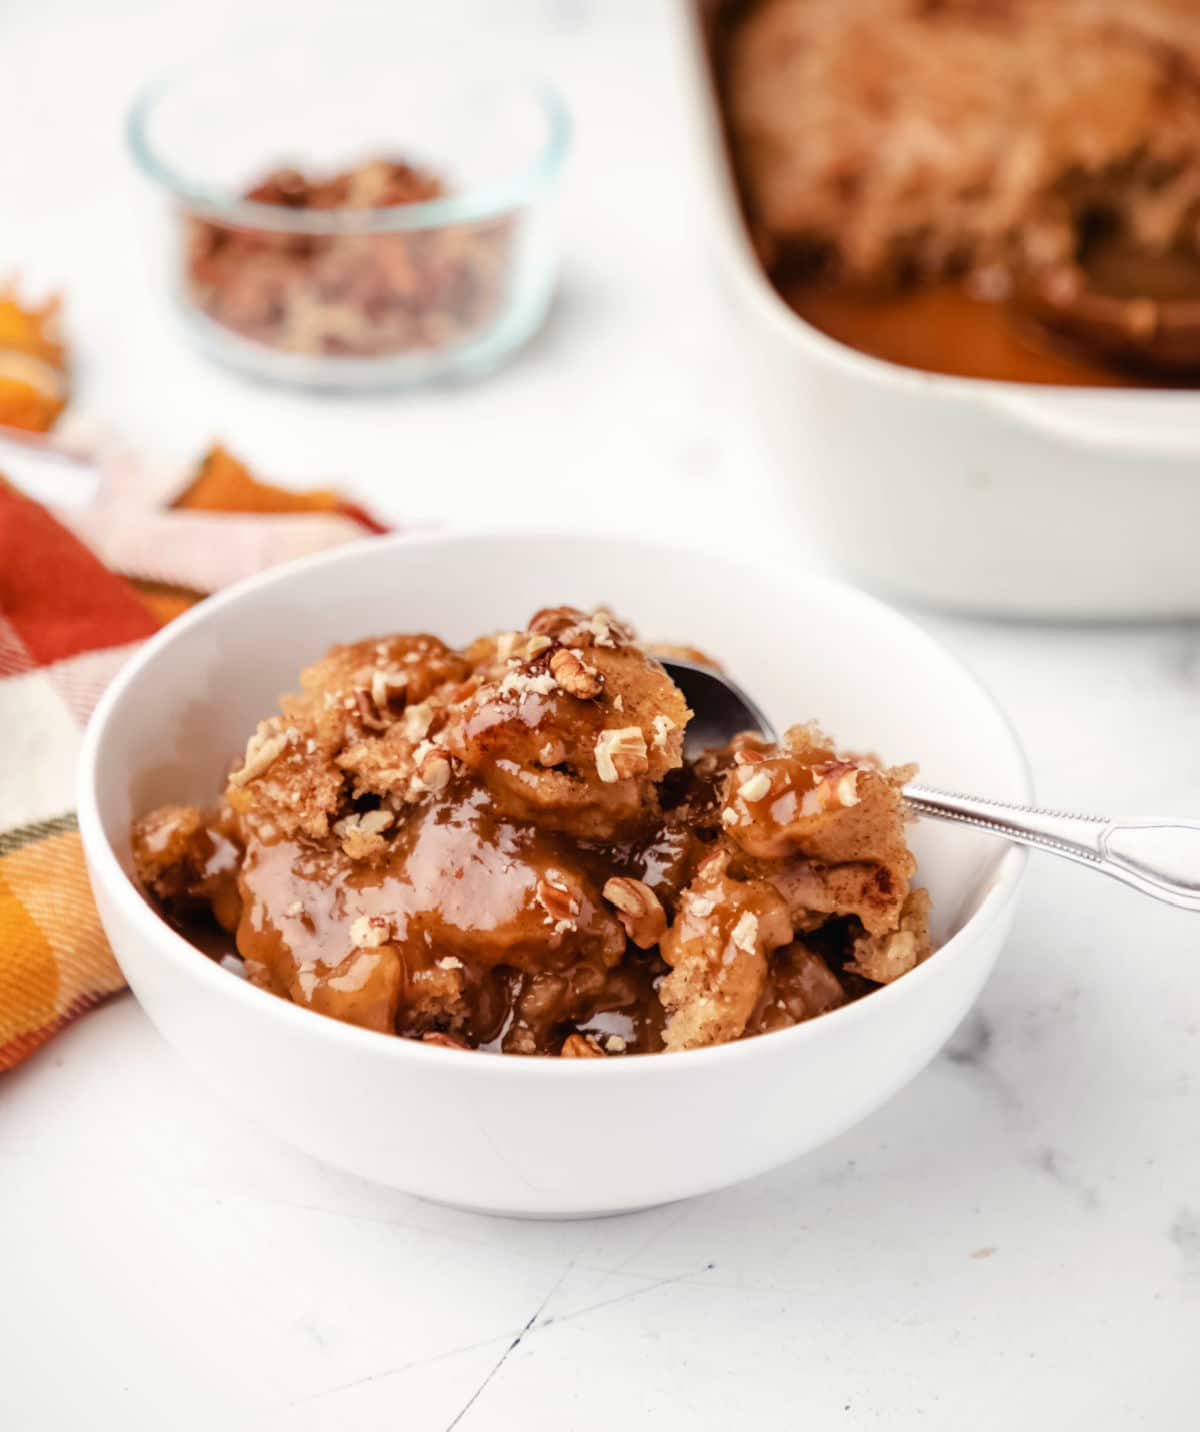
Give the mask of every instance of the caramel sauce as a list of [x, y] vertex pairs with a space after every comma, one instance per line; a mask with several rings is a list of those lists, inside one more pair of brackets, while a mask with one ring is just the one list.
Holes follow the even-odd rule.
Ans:
[[[557, 1024], [601, 1029], [640, 1046], [652, 1040], [656, 1029], [650, 960], [616, 972], [626, 952], [625, 933], [599, 893], [613, 865], [567, 837], [500, 815], [483, 785], [471, 785], [419, 811], [392, 845], [384, 862], [367, 864], [348, 859], [339, 848], [287, 840], [251, 843], [241, 867], [242, 916], [236, 943], [251, 979], [288, 998], [320, 1008], [328, 985], [343, 1003], [356, 967], [328, 966], [329, 952], [351, 950], [355, 920], [378, 918], [387, 932], [386, 947], [357, 957], [363, 988], [374, 979], [377, 988], [363, 999], [377, 1017], [360, 1021], [390, 1029], [397, 1007], [421, 1011], [424, 991], [444, 997], [447, 984], [460, 985], [464, 1032], [472, 1043], [485, 1048], [504, 1039], [514, 1018], [525, 1018], [538, 1045], [550, 1044]], [[565, 892], [575, 912], [559, 929], [545, 902], [547, 890]]]
[[[430, 998], [444, 1001], [452, 985], [460, 1016], [454, 1041], [482, 1050], [552, 1053], [575, 1032], [625, 1053], [649, 1053], [663, 1049], [664, 1010], [657, 989], [669, 969], [658, 951], [634, 949], [600, 892], [615, 870], [648, 881], [672, 903], [713, 847], [694, 823], [713, 812], [714, 783], [712, 775], [689, 783], [689, 798], [641, 838], [614, 843], [587, 842], [499, 813], [486, 786], [470, 784], [417, 811], [380, 863], [351, 861], [337, 845], [300, 839], [252, 839], [242, 849], [224, 815], [215, 812], [191, 838], [194, 882], [164, 909], [178, 929], [212, 960], [241, 969], [253, 983], [291, 1001], [367, 1028], [422, 1037]], [[795, 944], [778, 952], [745, 1032], [763, 1033], [815, 1016], [867, 992], [866, 984], [836, 971], [845, 958], [850, 931], [837, 920], [824, 931], [826, 964]], [[577, 904], [570, 928], [556, 931], [543, 903], [546, 882], [570, 892]], [[364, 917], [385, 922], [388, 939], [378, 949], [356, 949], [352, 927]], [[812, 790], [812, 779], [798, 770], [769, 818], [795, 819], [800, 788]]]
[[1034, 325], [1023, 321], [1004, 305], [973, 297], [958, 283], [944, 282], [891, 294], [867, 294], [808, 281], [781, 285], [781, 294], [798, 315], [828, 336], [858, 351], [902, 366], [944, 375], [1046, 385], [1105, 387], [1157, 386], [1147, 380], [1114, 370], [1051, 346]]

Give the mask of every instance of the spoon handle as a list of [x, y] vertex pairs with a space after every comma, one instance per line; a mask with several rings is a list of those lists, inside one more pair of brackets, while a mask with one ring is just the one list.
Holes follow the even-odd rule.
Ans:
[[972, 826], [1020, 844], [1043, 850], [1092, 867], [1155, 898], [1184, 909], [1200, 911], [1200, 822], [1168, 817], [1125, 821], [1048, 811], [908, 785], [903, 792], [907, 805], [917, 814]]

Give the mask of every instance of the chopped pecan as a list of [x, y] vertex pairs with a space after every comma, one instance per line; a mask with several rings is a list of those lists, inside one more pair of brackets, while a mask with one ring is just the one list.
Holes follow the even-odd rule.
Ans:
[[371, 698], [381, 714], [393, 709], [399, 709], [406, 702], [408, 679], [407, 673], [378, 668], [372, 673], [370, 691]]
[[537, 758], [540, 765], [547, 768], [556, 766], [563, 762], [566, 756], [566, 748], [562, 740], [557, 737], [551, 737], [538, 749]]
[[649, 949], [656, 945], [666, 931], [667, 923], [665, 912], [655, 892], [641, 880], [629, 877], [615, 877], [608, 880], [603, 889], [603, 896], [617, 911], [618, 917], [630, 940], [641, 949]]
[[605, 607], [596, 608], [586, 624], [597, 646], [616, 647], [633, 639], [633, 632], [631, 628], [617, 619], [614, 614]]
[[427, 736], [434, 716], [434, 708], [428, 700], [406, 707], [403, 718], [403, 732], [406, 738], [419, 743]]
[[547, 922], [561, 929], [573, 929], [580, 910], [580, 900], [565, 886], [548, 877], [538, 880], [534, 897], [546, 913]]
[[560, 1053], [562, 1058], [604, 1058], [604, 1052], [592, 1041], [582, 1034], [572, 1032], [564, 1041]]
[[601, 780], [606, 783], [612, 783], [646, 771], [648, 767], [647, 748], [644, 734], [638, 726], [623, 728], [612, 728], [602, 731], [597, 738], [595, 749], [596, 768]]
[[408, 798], [415, 800], [423, 794], [441, 792], [449, 783], [452, 771], [449, 757], [427, 740], [414, 752], [415, 770], [408, 787]]
[[371, 692], [364, 688], [359, 688], [354, 691], [354, 698], [360, 719], [363, 725], [372, 730], [381, 731], [388, 729], [391, 723], [381, 713], [380, 709]]
[[497, 639], [496, 650], [498, 659], [504, 661], [529, 661], [547, 651], [552, 645], [551, 637], [542, 633], [511, 631], [501, 633]]
[[249, 740], [241, 768], [230, 774], [229, 785], [240, 787], [261, 775], [273, 764], [289, 745], [291, 735], [290, 730], [271, 733], [271, 729], [260, 726]]
[[383, 834], [392, 824], [395, 818], [393, 813], [383, 808], [359, 814], [353, 814], [335, 822], [333, 831], [340, 841], [344, 852], [349, 858], [357, 860], [367, 859], [381, 852], [385, 847]]
[[[188, 240], [183, 278], [188, 296], [212, 321], [259, 344], [305, 354], [363, 358], [455, 347], [493, 323], [504, 301], [514, 259], [515, 219], [507, 214], [477, 223], [401, 232], [294, 234], [244, 229], [196, 215], [186, 217]], [[269, 176], [245, 191], [246, 198], [295, 211], [300, 223], [306, 210], [368, 210], [430, 199], [446, 193], [442, 181], [403, 162], [379, 158], [323, 179], [291, 171]]]
[[422, 1042], [434, 1046], [452, 1049], [465, 1050], [469, 1048], [466, 1042], [450, 1034], [440, 1031], [428, 1031], [422, 1035]]
[[757, 764], [765, 760], [765, 753], [752, 747], [744, 746], [734, 751], [734, 764], [741, 766]]
[[390, 920], [382, 916], [364, 915], [357, 917], [350, 925], [350, 936], [352, 944], [355, 948], [379, 948], [390, 940], [392, 932]]
[[756, 802], [762, 800], [769, 792], [771, 788], [771, 776], [765, 771], [760, 770], [755, 772], [746, 779], [742, 781], [738, 789], [738, 793], [745, 802]]
[[379, 834], [388, 828], [394, 820], [394, 815], [387, 810], [378, 809], [359, 814], [353, 814], [338, 821], [333, 827], [335, 834], [343, 838], [354, 831], [364, 835]]
[[529, 695], [549, 695], [557, 689], [556, 678], [547, 670], [535, 672], [526, 672], [518, 670], [509, 670], [499, 683], [499, 690], [504, 693], [514, 693], [522, 697]]
[[813, 767], [813, 775], [816, 783], [802, 798], [800, 813], [805, 816], [815, 814], [837, 807], [850, 807], [858, 804], [860, 800], [857, 787], [859, 771], [855, 763], [844, 761], [830, 761]]
[[742, 914], [734, 928], [731, 936], [733, 944], [739, 949], [748, 954], [753, 954], [756, 949], [759, 931], [759, 924], [758, 917], [752, 912], [747, 911]]
[[554, 652], [549, 661], [550, 671], [561, 688], [570, 695], [582, 700], [594, 699], [602, 693], [605, 683], [604, 675], [575, 652], [567, 648], [561, 648]]
[[529, 632], [553, 638], [586, 619], [582, 611], [569, 607], [542, 608], [530, 619]]
[[667, 739], [671, 732], [677, 729], [676, 724], [670, 717], [660, 713], [653, 717], [652, 723], [654, 735], [652, 743], [655, 749], [666, 751]]

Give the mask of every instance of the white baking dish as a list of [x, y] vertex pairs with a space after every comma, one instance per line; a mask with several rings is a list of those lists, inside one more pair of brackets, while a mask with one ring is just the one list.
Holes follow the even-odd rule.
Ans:
[[728, 160], [703, 20], [706, 6], [696, 0], [674, 0], [708, 228], [752, 403], [798, 519], [831, 562], [857, 581], [900, 597], [962, 610], [1031, 616], [1132, 617], [1194, 615], [1200, 608], [1200, 392], [1055, 388], [925, 374], [866, 356], [825, 336], [789, 309], [764, 276], [749, 242]]

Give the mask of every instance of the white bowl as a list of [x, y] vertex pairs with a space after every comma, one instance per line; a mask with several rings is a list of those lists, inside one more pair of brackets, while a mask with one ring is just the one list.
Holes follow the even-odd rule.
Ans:
[[908, 599], [969, 611], [1028, 616], [1109, 617], [1187, 616], [1200, 611], [1200, 563], [1196, 563], [1194, 535], [1200, 522], [1200, 393], [1193, 391], [1067, 388], [939, 376], [875, 359], [830, 338], [792, 312], [765, 277], [749, 240], [730, 167], [705, 34], [714, 0], [673, 0], [708, 230], [745, 386], [787, 497], [825, 557], [858, 583]]
[[431, 630], [453, 641], [518, 624], [544, 604], [609, 602], [648, 638], [686, 640], [722, 658], [780, 724], [820, 717], [845, 744], [898, 760], [917, 759], [928, 782], [1026, 801], [1031, 791], [1023, 754], [1005, 719], [973, 677], [929, 636], [869, 597], [802, 573], [788, 558], [713, 554], [655, 542], [577, 535], [462, 535], [370, 540], [288, 566], [209, 600], [150, 641], [107, 690], [86, 736], [79, 782], [79, 820], [97, 904], [123, 971], [150, 1018], [191, 1065], [260, 1124], [320, 1158], [365, 1177], [440, 1201], [513, 1215], [592, 1215], [643, 1207], [711, 1190], [762, 1172], [828, 1140], [868, 1114], [916, 1074], [949, 1036], [981, 988], [1008, 929], [1024, 858], [1018, 851], [975, 833], [927, 824], [914, 832], [922, 876], [932, 891], [940, 949], [928, 962], [892, 986], [803, 1026], [723, 1047], [606, 1061], [562, 1061], [445, 1050], [350, 1027], [258, 990], [200, 954], [156, 915], [132, 882], [130, 820], [163, 801], [212, 802], [229, 758], [302, 667], [332, 643], [390, 631]]

